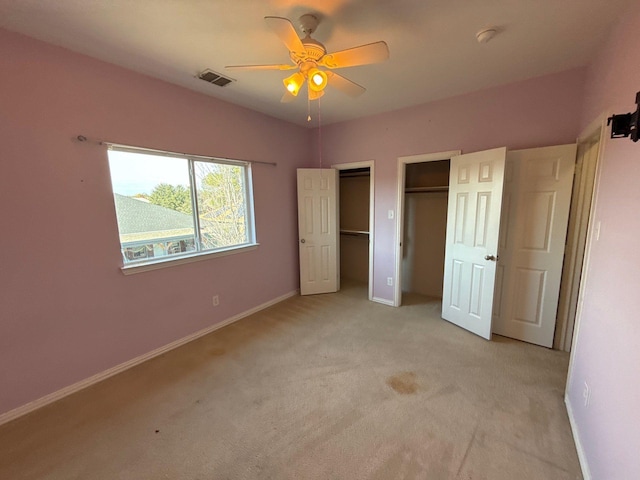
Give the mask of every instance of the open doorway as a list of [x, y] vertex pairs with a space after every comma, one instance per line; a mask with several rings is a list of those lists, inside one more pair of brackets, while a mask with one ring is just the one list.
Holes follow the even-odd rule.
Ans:
[[[506, 146], [462, 155], [458, 151], [411, 157], [400, 157], [398, 161], [398, 178], [399, 184], [397, 236], [401, 238], [396, 259], [397, 284], [395, 304], [399, 305], [403, 300], [402, 272], [405, 240], [404, 236], [405, 228], [407, 172], [409, 164], [425, 163], [426, 172], [430, 180], [417, 187], [425, 192], [447, 191], [445, 242], [441, 252], [431, 252], [432, 256], [443, 257], [444, 267], [442, 274], [442, 299], [437, 299], [442, 307], [441, 318], [486, 339], [491, 339], [491, 320], [498, 248], [498, 227], [500, 220], [501, 202], [506, 154]], [[450, 162], [448, 171], [444, 167], [446, 162]], [[431, 177], [442, 178], [439, 182]]]
[[334, 165], [333, 167], [339, 170], [339, 210], [340, 220], [339, 253], [340, 280], [341, 284], [366, 285], [368, 298], [371, 301], [373, 294], [373, 247], [374, 217], [373, 213], [374, 197], [374, 161]]
[[450, 158], [460, 154], [460, 150], [440, 153], [400, 157], [398, 161], [398, 212], [396, 228], [399, 247], [397, 253], [399, 259], [396, 263], [396, 288], [394, 305], [399, 306], [404, 303], [413, 303], [430, 299], [442, 300], [442, 288], [443, 284], [448, 192], [450, 164]]
[[405, 299], [409, 295], [415, 298], [414, 294], [442, 299], [443, 287], [448, 200], [448, 189], [450, 160], [435, 161], [407, 164], [405, 176], [405, 201], [403, 227], [403, 243], [402, 272], [402, 294]]

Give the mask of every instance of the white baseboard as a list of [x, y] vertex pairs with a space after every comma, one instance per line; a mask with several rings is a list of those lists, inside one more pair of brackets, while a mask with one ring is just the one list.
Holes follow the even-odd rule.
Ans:
[[298, 290], [295, 290], [218, 323], [161, 347], [80, 381], [0, 415], [0, 425], [13, 420], [88, 387], [126, 370], [156, 357], [233, 323], [252, 314], [285, 300], [298, 294]]
[[393, 301], [391, 300], [384, 299], [379, 297], [374, 297], [373, 296], [372, 301], [382, 304], [394, 307], [395, 305]]
[[575, 444], [584, 480], [591, 480], [591, 475], [590, 471], [584, 450], [582, 446], [578, 428], [573, 414], [571, 403], [567, 394], [564, 398], [566, 407]]

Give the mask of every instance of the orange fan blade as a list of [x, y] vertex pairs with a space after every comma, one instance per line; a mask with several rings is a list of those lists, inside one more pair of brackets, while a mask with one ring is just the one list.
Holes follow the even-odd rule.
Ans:
[[296, 98], [296, 96], [295, 96], [288, 91], [285, 91], [285, 92], [281, 99], [281, 103], [289, 103], [295, 100]]
[[316, 100], [323, 96], [325, 93], [325, 90], [315, 91], [310, 88], [308, 88], [308, 97], [310, 101]]
[[247, 70], [290, 70], [298, 67], [294, 65], [280, 64], [268, 64], [266, 65], [239, 65], [225, 66], [226, 69]]
[[318, 63], [329, 68], [341, 68], [382, 62], [389, 58], [389, 50], [387, 44], [383, 41], [372, 43], [352, 48], [329, 54], [325, 54]]
[[306, 52], [304, 47], [291, 21], [285, 18], [280, 17], [266, 16], [264, 18], [267, 24], [282, 41], [287, 47], [289, 51], [299, 55], [304, 55]]
[[331, 71], [327, 71], [328, 83], [331, 87], [335, 88], [352, 97], [356, 97], [364, 93], [366, 90], [365, 88], [346, 78]]

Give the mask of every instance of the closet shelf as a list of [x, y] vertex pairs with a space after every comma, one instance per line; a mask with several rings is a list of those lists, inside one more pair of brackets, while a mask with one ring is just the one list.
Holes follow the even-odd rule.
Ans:
[[340, 234], [344, 235], [361, 236], [368, 236], [369, 232], [368, 231], [354, 230], [344, 229], [340, 229]]
[[438, 192], [446, 192], [450, 189], [449, 188], [448, 186], [433, 186], [429, 187], [411, 187], [405, 188], [405, 193], [417, 193]]

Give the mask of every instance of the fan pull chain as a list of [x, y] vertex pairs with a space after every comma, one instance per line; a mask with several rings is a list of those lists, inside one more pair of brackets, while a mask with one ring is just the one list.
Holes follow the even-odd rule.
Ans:
[[317, 101], [318, 103], [318, 141], [319, 159], [320, 169], [322, 169], [322, 147], [321, 126], [321, 102], [320, 104], [321, 99], [319, 97]]

